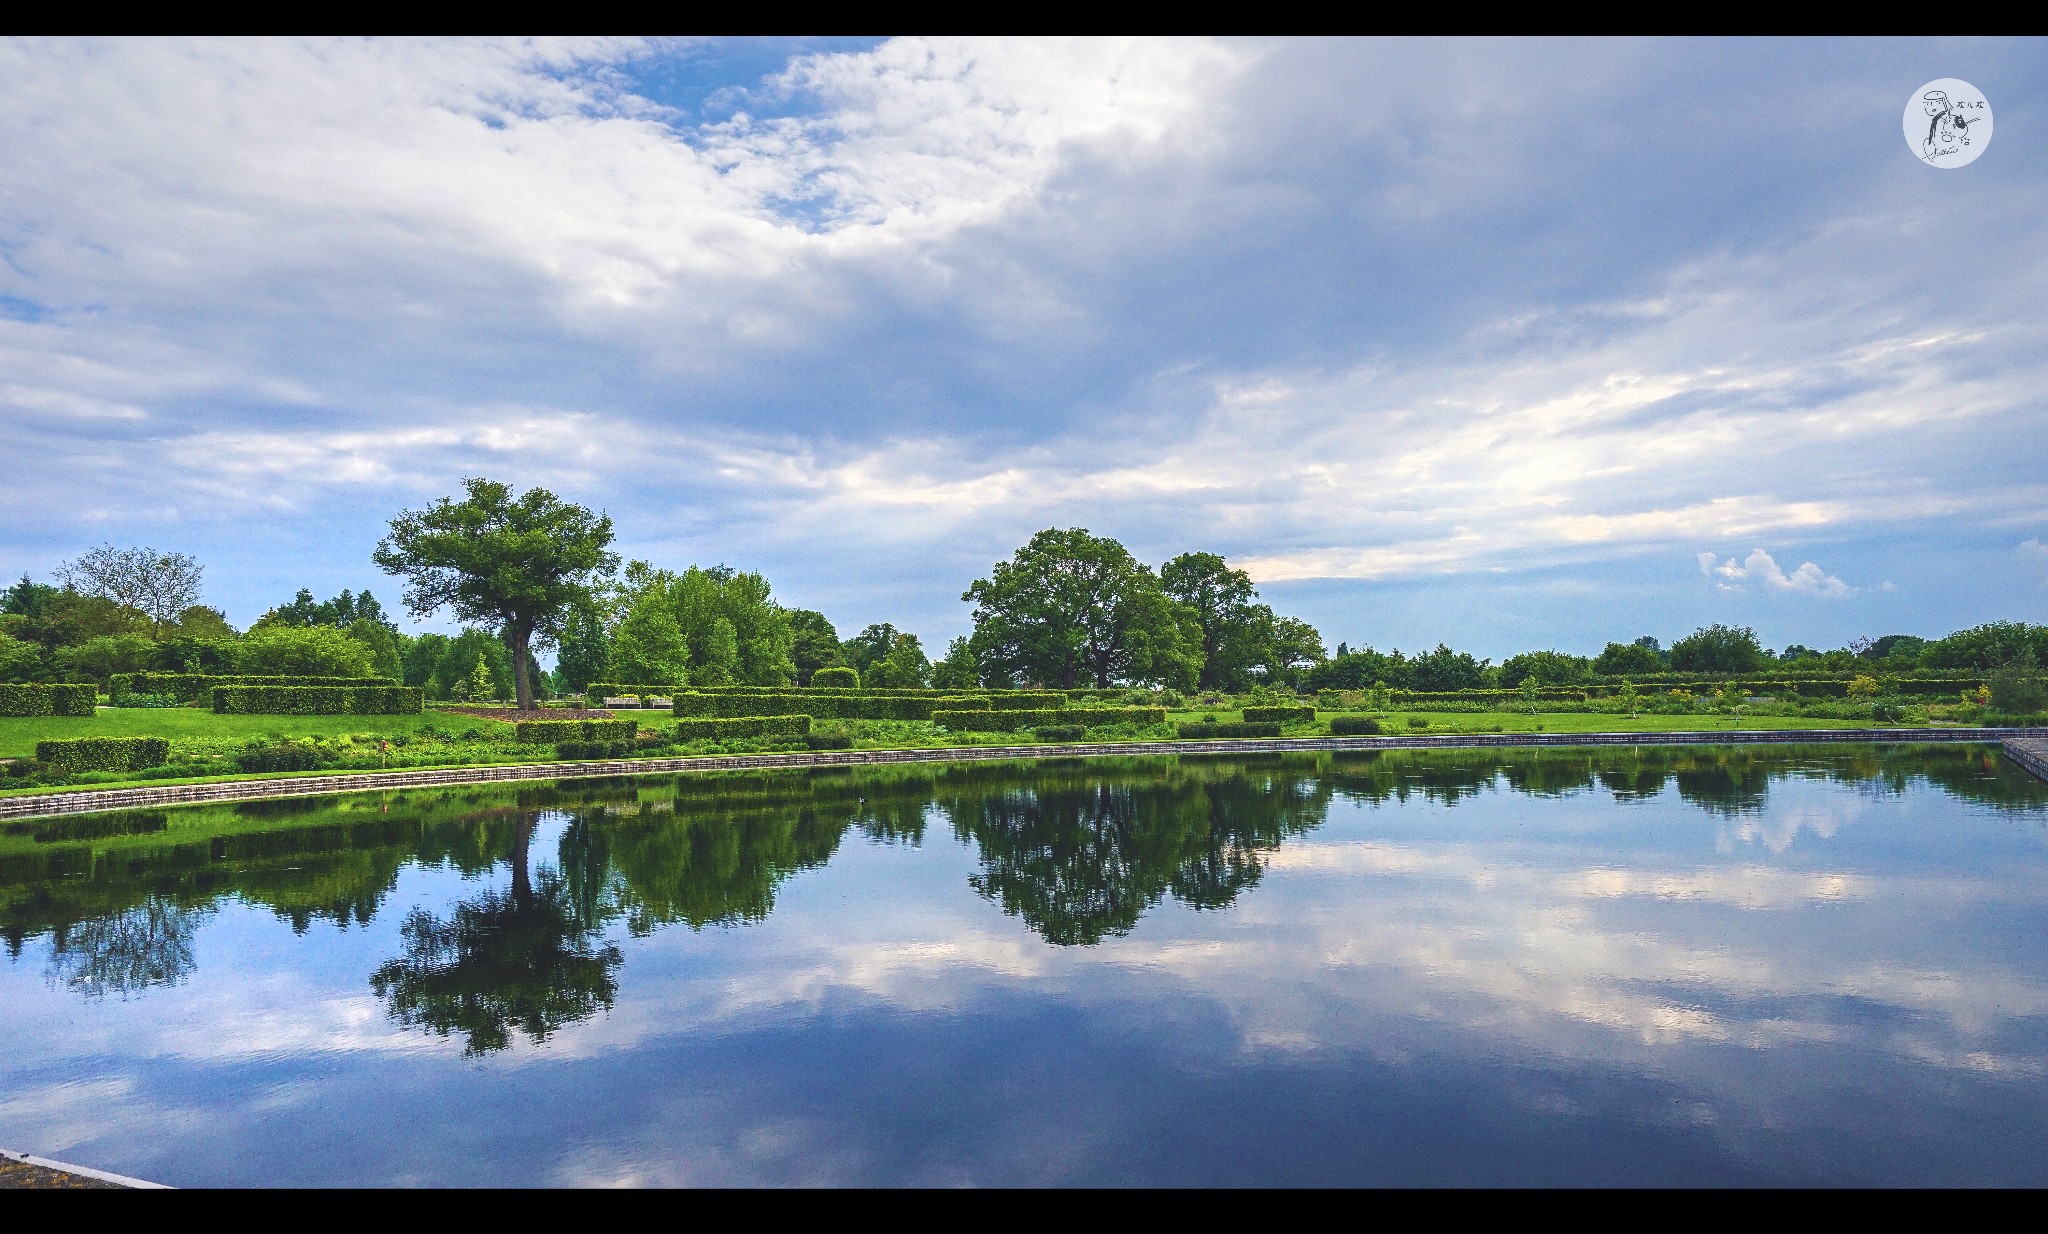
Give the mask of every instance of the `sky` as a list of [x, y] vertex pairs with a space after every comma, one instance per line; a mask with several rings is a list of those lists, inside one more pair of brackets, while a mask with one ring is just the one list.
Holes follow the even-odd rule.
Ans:
[[[1578, 651], [1720, 621], [1753, 626], [1770, 646], [2048, 618], [2048, 193], [2048, 42], [1909, 39], [1866, 41], [807, 40], [0, 42], [0, 571], [41, 577], [99, 542], [189, 552], [207, 566], [205, 599], [244, 625], [297, 590], [401, 592], [369, 559], [389, 519], [483, 475], [604, 509], [624, 557], [761, 570], [786, 606], [822, 609], [844, 633], [887, 620], [938, 647], [972, 623], [960, 592], [1044, 526], [1088, 527], [1151, 562], [1206, 549], [1250, 571], [1268, 602], [1355, 646]], [[1904, 142], [1900, 116], [1925, 82], [1952, 76], [1981, 88], [1997, 115], [1992, 143], [1966, 168], [1927, 167]]]

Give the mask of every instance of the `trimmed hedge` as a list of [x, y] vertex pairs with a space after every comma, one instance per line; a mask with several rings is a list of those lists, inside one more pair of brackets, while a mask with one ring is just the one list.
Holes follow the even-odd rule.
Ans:
[[570, 740], [557, 743], [555, 749], [557, 758], [567, 761], [590, 760], [609, 760], [626, 758], [634, 752], [635, 742], [631, 740]]
[[1239, 738], [1278, 738], [1281, 734], [1281, 724], [1276, 722], [1197, 722], [1178, 724], [1179, 736], [1183, 739]]
[[953, 731], [968, 732], [997, 732], [1036, 728], [1048, 725], [1091, 727], [1118, 723], [1157, 724], [1165, 721], [1165, 710], [1160, 707], [1103, 707], [1000, 711], [959, 709], [934, 711], [930, 718], [936, 723]]
[[1079, 725], [1046, 725], [1033, 730], [1035, 737], [1042, 742], [1077, 742], [1084, 739], [1086, 731], [1084, 727]]
[[64, 683], [60, 684], [0, 684], [0, 716], [94, 716], [98, 689], [91, 683]]
[[246, 747], [234, 756], [238, 768], [244, 772], [265, 773], [319, 770], [325, 762], [320, 751], [312, 746], [290, 743]]
[[179, 673], [140, 672], [111, 675], [108, 681], [108, 695], [116, 702], [130, 694], [168, 695], [185, 704], [210, 699], [213, 687], [222, 686], [387, 687], [399, 685], [395, 679], [386, 677], [364, 677], [360, 678], [263, 675], [218, 675]]
[[1248, 723], [1276, 723], [1313, 722], [1316, 717], [1315, 707], [1311, 706], [1283, 706], [1249, 706], [1242, 709], [1242, 720]]
[[213, 687], [213, 711], [218, 714], [363, 715], [423, 714], [424, 692], [418, 687], [388, 686], [357, 687], [282, 685], [235, 685]]
[[929, 720], [936, 709], [983, 710], [991, 705], [987, 698], [927, 695], [922, 697], [781, 692], [750, 694], [712, 694], [693, 691], [676, 695], [670, 708], [678, 716], [719, 717], [742, 717], [780, 715], [807, 715], [817, 718], [908, 721]]
[[811, 750], [833, 750], [852, 749], [854, 742], [853, 737], [846, 734], [809, 734], [804, 737], [805, 746]]
[[1372, 717], [1350, 716], [1338, 716], [1331, 719], [1330, 726], [1333, 735], [1372, 735], [1382, 732], [1382, 725], [1379, 719]]
[[586, 685], [584, 692], [586, 698], [599, 699], [615, 697], [672, 697], [676, 692], [690, 688], [684, 685], [632, 684], [605, 682], [593, 682]]
[[597, 742], [632, 741], [637, 734], [640, 722], [636, 719], [616, 719], [606, 720], [573, 719], [559, 720], [520, 721], [515, 724], [515, 740], [523, 744], [544, 744], [564, 742]]
[[808, 736], [812, 718], [806, 715], [775, 715], [771, 716], [730, 717], [678, 720], [674, 740], [681, 742], [704, 739], [715, 740], [752, 737], [771, 737], [794, 738]]
[[1025, 693], [1001, 695], [992, 694], [988, 699], [992, 710], [1028, 710], [1063, 709], [1068, 705], [1068, 698], [1063, 694], [1046, 691], [1034, 691]]
[[860, 685], [859, 673], [856, 669], [846, 666], [834, 666], [819, 669], [813, 674], [808, 686], [815, 689], [828, 688], [858, 689]]
[[169, 744], [167, 739], [156, 737], [97, 737], [71, 740], [46, 740], [37, 743], [35, 754], [37, 761], [72, 772], [103, 771], [134, 771], [162, 765], [168, 761]]

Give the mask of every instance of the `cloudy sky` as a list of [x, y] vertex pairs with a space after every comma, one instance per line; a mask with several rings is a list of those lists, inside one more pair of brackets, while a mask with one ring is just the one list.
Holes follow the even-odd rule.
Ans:
[[[937, 642], [968, 627], [961, 589], [1041, 526], [1088, 526], [1155, 562], [1190, 548], [1222, 552], [1336, 641], [1413, 648], [1443, 639], [1488, 656], [1741, 621], [1778, 645], [2048, 616], [2048, 195], [2048, 43], [2007, 42], [970, 42], [905, 40], [812, 43], [20, 42], [0, 45], [0, 569], [39, 576], [99, 541], [187, 550], [207, 563], [208, 599], [244, 624], [298, 588], [399, 590], [368, 562], [385, 520], [484, 474], [607, 509], [627, 556], [762, 569], [787, 605], [822, 608], [844, 631], [887, 619]], [[1925, 81], [1969, 80], [1996, 108], [1995, 142], [1966, 169], [1922, 166], [1902, 139], [1901, 111]]]

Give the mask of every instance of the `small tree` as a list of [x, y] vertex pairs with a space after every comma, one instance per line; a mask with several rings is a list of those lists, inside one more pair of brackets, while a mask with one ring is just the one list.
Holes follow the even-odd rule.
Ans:
[[1530, 714], [1536, 714], [1538, 697], [1541, 684], [1533, 673], [1524, 677], [1520, 683], [1520, 690]]
[[117, 549], [108, 543], [58, 567], [58, 581], [82, 594], [101, 597], [146, 614], [159, 628], [174, 622], [182, 611], [198, 603], [203, 567], [190, 555], [173, 552], [160, 553], [150, 547]]
[[1629, 711], [1631, 718], [1635, 718], [1639, 715], [1640, 703], [1640, 696], [1636, 686], [1632, 681], [1624, 679], [1618, 694], [1619, 700]]
[[466, 695], [469, 701], [490, 701], [496, 699], [497, 693], [485, 657], [479, 654], [475, 667], [464, 684]]
[[390, 531], [372, 555], [379, 568], [406, 579], [405, 603], [417, 619], [451, 606], [460, 620], [496, 625], [511, 655], [516, 699], [521, 710], [534, 706], [530, 670], [532, 647], [554, 643], [571, 605], [588, 601], [594, 581], [617, 567], [618, 557], [607, 550], [613, 536], [611, 520], [536, 487], [515, 499], [509, 486], [482, 478], [465, 479], [468, 497], [459, 503], [445, 497], [424, 511], [404, 511], [390, 522]]

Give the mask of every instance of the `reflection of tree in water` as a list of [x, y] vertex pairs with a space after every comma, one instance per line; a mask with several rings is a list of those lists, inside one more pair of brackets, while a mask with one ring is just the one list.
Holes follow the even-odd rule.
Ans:
[[612, 1005], [621, 955], [617, 947], [597, 941], [605, 921], [587, 911], [560, 872], [545, 867], [536, 878], [529, 873], [529, 847], [537, 816], [524, 812], [515, 825], [511, 889], [488, 891], [459, 905], [445, 918], [415, 908], [402, 923], [405, 954], [384, 964], [372, 975], [371, 984], [399, 1023], [467, 1037], [465, 1054], [477, 1055], [507, 1048], [515, 1030], [540, 1043], [561, 1027], [579, 1022]]
[[154, 895], [123, 911], [85, 919], [54, 931], [48, 973], [50, 981], [91, 997], [138, 993], [150, 987], [178, 985], [194, 968], [193, 938], [198, 926], [214, 914], [212, 906], [188, 907]]
[[948, 805], [957, 833], [976, 842], [982, 867], [970, 880], [974, 888], [1056, 945], [1088, 945], [1129, 932], [1147, 909], [1169, 895], [1200, 910], [1226, 907], [1264, 872], [1261, 854], [1277, 847], [1283, 837], [1319, 825], [1327, 809], [1328, 791], [1318, 781], [1290, 772], [1190, 763], [1110, 777], [1078, 770], [1062, 774], [1049, 770], [1022, 783], [956, 798]]

